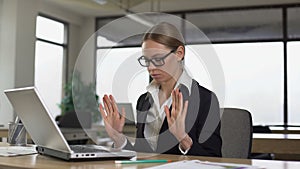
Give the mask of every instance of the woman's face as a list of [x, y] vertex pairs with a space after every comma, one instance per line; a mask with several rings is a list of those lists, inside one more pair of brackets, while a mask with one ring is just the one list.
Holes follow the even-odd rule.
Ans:
[[164, 60], [164, 65], [160, 66], [155, 66], [151, 61], [150, 64], [147, 68], [150, 75], [156, 82], [160, 84], [166, 82], [167, 82], [175, 78], [178, 73], [181, 72], [181, 65], [180, 60], [181, 62], [182, 58], [178, 53], [177, 50], [172, 53], [170, 53], [172, 49], [169, 48], [162, 44], [156, 42], [152, 40], [147, 40], [143, 42], [142, 46], [142, 50], [143, 56], [144, 56], [148, 59], [159, 58], [163, 57], [169, 54]]

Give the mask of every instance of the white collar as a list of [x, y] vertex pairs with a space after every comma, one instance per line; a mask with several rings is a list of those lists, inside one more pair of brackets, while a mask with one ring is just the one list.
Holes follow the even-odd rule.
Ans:
[[[190, 75], [189, 75], [185, 69], [183, 69], [183, 71], [176, 83], [175, 88], [179, 86], [180, 85], [185, 85], [183, 86], [187, 87], [187, 88], [189, 92], [189, 96], [191, 93], [192, 79]], [[151, 81], [151, 82], [146, 88], [147, 91], [151, 93], [155, 92], [155, 91], [159, 90], [159, 86], [160, 87], [155, 81]]]

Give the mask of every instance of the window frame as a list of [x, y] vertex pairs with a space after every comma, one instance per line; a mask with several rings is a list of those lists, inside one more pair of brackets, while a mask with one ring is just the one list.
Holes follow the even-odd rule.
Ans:
[[[40, 16], [45, 18], [50, 19], [54, 21], [62, 23], [64, 26], [64, 41], [62, 44], [55, 42], [51, 41], [41, 38], [36, 37], [36, 42], [39, 41], [63, 47], [63, 59], [64, 57], [63, 64], [63, 76], [62, 74], [63, 80], [63, 85], [67, 83], [67, 81], [70, 77], [69, 76], [68, 70], [69, 50], [68, 51], [69, 47], [69, 23], [51, 16], [41, 13], [40, 13], [36, 16]], [[64, 94], [64, 91], [63, 92]]]
[[[195, 13], [216, 12], [245, 11], [249, 10], [268, 9], [280, 9], [282, 14], [281, 13], [282, 21], [282, 38], [270, 38], [272, 39], [267, 38], [247, 40], [233, 40], [215, 41], [211, 41], [212, 44], [244, 43], [265, 42], [283, 42], [283, 90], [282, 88], [283, 94], [283, 124], [279, 124], [275, 126], [279, 126], [286, 127], [290, 126], [288, 120], [288, 82], [288, 65], [287, 61], [288, 57], [287, 50], [287, 43], [294, 41], [300, 41], [300, 36], [297, 38], [289, 38], [288, 25], [288, 10], [294, 8], [300, 8], [300, 3], [293, 3], [289, 4], [265, 5], [253, 6], [241, 7], [237, 7], [217, 8], [213, 9], [191, 10], [185, 11], [165, 12], [169, 14], [180, 15], [182, 19], [186, 19], [187, 14]], [[124, 16], [126, 15], [117, 15], [119, 16], [114, 16], [96, 17], [95, 21], [96, 23], [96, 31], [101, 27], [98, 23], [99, 20], [104, 19], [109, 19], [113, 20]], [[95, 50], [109, 48], [116, 48], [137, 47], [141, 45], [127, 45], [119, 46], [105, 47], [101, 47], [97, 46], [97, 41], [95, 46], [96, 46]], [[188, 43], [185, 45], [191, 45], [200, 44], [202, 43]]]
[[[61, 86], [62, 84], [61, 89], [60, 97], [61, 99], [64, 97], [65, 93], [64, 87], [70, 77], [69, 78], [68, 70], [69, 65], [68, 67], [69, 43], [69, 23], [60, 19], [41, 13], [37, 13], [39, 14], [36, 16], [36, 20], [38, 17], [42, 17], [59, 23], [64, 25], [64, 29], [63, 32], [64, 36], [63, 39], [63, 43], [59, 43], [49, 40], [42, 38], [37, 37], [37, 35], [35, 35], [35, 43], [39, 42], [58, 47], [61, 47], [63, 52], [62, 55], [62, 71], [61, 78], [62, 76]], [[58, 104], [60, 103], [56, 103], [54, 104]], [[36, 24], [37, 26], [37, 23]]]

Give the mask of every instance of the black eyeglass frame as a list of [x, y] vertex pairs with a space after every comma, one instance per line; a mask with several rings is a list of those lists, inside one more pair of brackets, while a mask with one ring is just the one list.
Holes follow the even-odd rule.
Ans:
[[[162, 66], [165, 64], [165, 60], [170, 54], [175, 52], [177, 50], [175, 49], [172, 50], [164, 56], [163, 57], [159, 57], [150, 59], [148, 59], [144, 56], [142, 56], [137, 59], [140, 65], [144, 67], [148, 67], [150, 66], [150, 62], [155, 66], [157, 67]], [[157, 65], [153, 60], [161, 60], [162, 62], [162, 64], [161, 65]], [[144, 62], [149, 64], [143, 65], [140, 60], [143, 60], [142, 59], [146, 61]]]

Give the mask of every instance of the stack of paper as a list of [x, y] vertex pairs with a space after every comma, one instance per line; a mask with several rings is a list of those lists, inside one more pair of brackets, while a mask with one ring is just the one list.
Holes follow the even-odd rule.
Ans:
[[208, 162], [196, 160], [184, 160], [186, 161], [182, 161], [174, 162], [162, 165], [151, 167], [146, 169], [170, 169], [168, 168], [177, 169], [259, 169], [260, 167], [253, 166], [249, 165], [240, 164], [226, 163], [218, 163]]
[[8, 146], [4, 147], [0, 147], [0, 156], [7, 156], [5, 157], [13, 156], [17, 156], [24, 155], [33, 154], [37, 153], [35, 147], [33, 146]]

